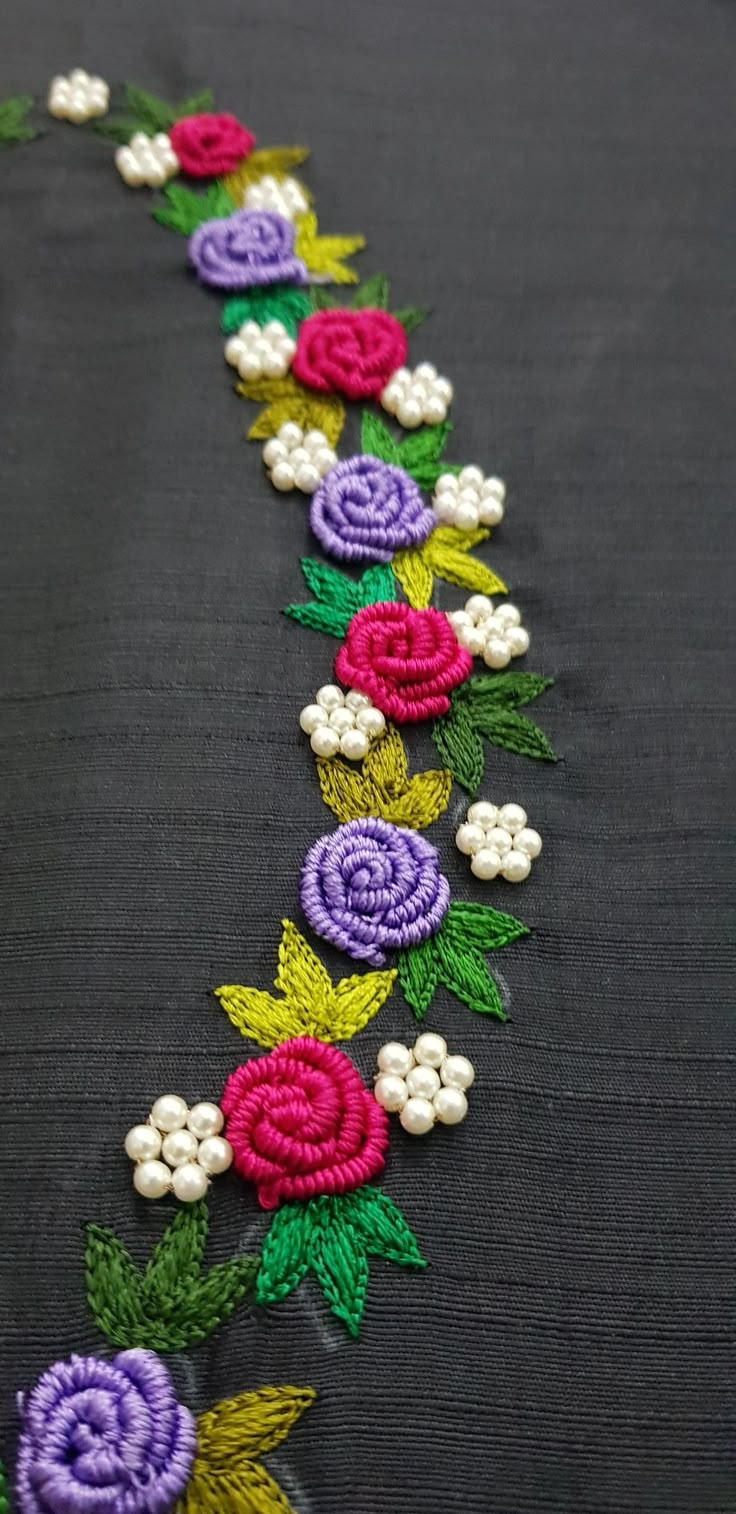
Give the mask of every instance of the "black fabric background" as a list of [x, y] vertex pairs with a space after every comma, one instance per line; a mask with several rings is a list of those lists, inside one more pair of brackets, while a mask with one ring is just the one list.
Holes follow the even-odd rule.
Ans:
[[[414, 1143], [395, 1127], [386, 1181], [433, 1264], [423, 1278], [375, 1264], [361, 1343], [351, 1343], [310, 1284], [268, 1314], [246, 1311], [171, 1367], [192, 1407], [264, 1382], [312, 1382], [320, 1400], [270, 1463], [302, 1514], [542, 1514], [725, 1514], [736, 1507], [734, 1428], [734, 1024], [730, 995], [731, 606], [733, 583], [733, 88], [736, 11], [718, 0], [474, 0], [330, 4], [328, 0], [181, 0], [175, 5], [5, 0], [0, 26], [1, 91], [44, 91], [50, 74], [80, 64], [176, 98], [205, 83], [267, 143], [305, 139], [314, 151], [309, 175], [325, 230], [364, 230], [370, 242], [360, 267], [390, 272], [396, 304], [428, 303], [436, 314], [411, 342], [413, 360], [430, 357], [456, 381], [454, 456], [500, 472], [509, 482], [508, 517], [485, 556], [508, 580], [534, 638], [527, 664], [560, 680], [535, 709], [565, 761], [555, 769], [492, 753], [484, 794], [523, 801], [546, 850], [523, 890], [477, 885], [451, 843], [462, 797], [432, 831], [456, 894], [515, 907], [536, 934], [497, 958], [513, 1022], [503, 1029], [441, 996], [427, 1021], [478, 1064], [468, 1123]], [[249, 1051], [206, 992], [217, 982], [271, 983], [282, 915], [298, 916], [297, 872], [306, 847], [331, 824], [295, 714], [329, 672], [334, 645], [278, 615], [301, 592], [298, 557], [310, 545], [303, 505], [270, 493], [222, 358], [218, 303], [185, 273], [185, 242], [151, 222], [147, 194], [124, 191], [105, 142], [50, 121], [43, 141], [0, 157], [2, 482], [3, 1042], [2, 1440], [12, 1458], [15, 1392], [71, 1350], [106, 1350], [85, 1307], [79, 1227], [87, 1218], [114, 1224], [143, 1258], [171, 1209], [134, 1201], [121, 1136], [163, 1090], [216, 1097], [228, 1070]], [[229, 1177], [214, 1189], [212, 1257], [255, 1245], [265, 1226], [249, 1191]], [[398, 997], [350, 1048], [367, 1077], [381, 1041], [413, 1027]], [[410, 736], [415, 763], [432, 756], [427, 737]]]

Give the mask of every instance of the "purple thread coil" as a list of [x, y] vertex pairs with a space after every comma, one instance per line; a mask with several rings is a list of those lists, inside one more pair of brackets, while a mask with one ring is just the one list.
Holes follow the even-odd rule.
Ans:
[[301, 284], [307, 282], [308, 272], [303, 261], [294, 255], [295, 228], [287, 218], [275, 212], [240, 210], [228, 217], [208, 220], [196, 228], [189, 241], [189, 257], [202, 283], [220, 288], [240, 289], [284, 280]]
[[323, 479], [312, 497], [310, 509], [311, 528], [325, 550], [335, 558], [351, 561], [389, 562], [397, 550], [421, 544], [426, 540], [437, 523], [435, 515], [424, 503], [418, 486], [405, 470], [363, 453], [338, 463]]
[[370, 817], [349, 822], [321, 839], [308, 851], [301, 873], [300, 896], [303, 913], [316, 933], [352, 957], [380, 967], [386, 961], [385, 949], [404, 948], [418, 943], [436, 932], [450, 904], [449, 884], [440, 871], [438, 851], [414, 831], [397, 827], [381, 819]]
[[155, 1353], [140, 1348], [121, 1352], [110, 1362], [94, 1357], [73, 1356], [50, 1367], [20, 1403], [23, 1421], [16, 1464], [16, 1494], [21, 1514], [167, 1514], [187, 1486], [196, 1451], [196, 1426], [191, 1412], [177, 1402], [168, 1372]]

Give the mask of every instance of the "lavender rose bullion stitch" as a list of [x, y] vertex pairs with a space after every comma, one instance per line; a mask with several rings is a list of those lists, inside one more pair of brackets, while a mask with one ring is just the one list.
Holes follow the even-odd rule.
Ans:
[[20, 1514], [108, 1514], [124, 1510], [126, 1514], [168, 1514], [189, 1481], [196, 1450], [196, 1426], [191, 1412], [176, 1401], [169, 1373], [153, 1352], [139, 1348], [121, 1352], [111, 1361], [76, 1355], [50, 1366], [27, 1395], [19, 1395], [19, 1406], [23, 1421], [16, 1468], [16, 1491]]
[[369, 455], [358, 455], [338, 463], [324, 478], [313, 495], [310, 510], [310, 525], [324, 549], [336, 558], [355, 561], [389, 562], [396, 550], [419, 545], [427, 539], [437, 522], [433, 511], [424, 505], [420, 491], [413, 479], [401, 469]]
[[279, 281], [306, 282], [308, 278], [307, 266], [294, 255], [295, 228], [287, 218], [275, 212], [240, 210], [228, 217], [212, 219], [201, 224], [193, 233], [189, 242], [189, 258], [203, 284], [235, 290]]
[[300, 897], [305, 916], [316, 933], [351, 956], [380, 967], [385, 961], [385, 949], [410, 947], [436, 933], [449, 906], [449, 884], [439, 870], [438, 851], [417, 833], [371, 817], [351, 821], [318, 841], [307, 853], [301, 874]]

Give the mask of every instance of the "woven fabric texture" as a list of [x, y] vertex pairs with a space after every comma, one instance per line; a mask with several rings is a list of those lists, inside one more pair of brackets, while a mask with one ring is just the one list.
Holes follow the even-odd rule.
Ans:
[[[506, 581], [533, 640], [529, 668], [557, 679], [538, 714], [561, 763], [532, 762], [484, 739], [483, 797], [521, 802], [544, 837], [544, 851], [520, 893], [475, 881], [452, 839], [469, 801], [460, 788], [429, 831], [454, 898], [515, 910], [535, 933], [492, 957], [507, 1021], [474, 1014], [440, 985], [423, 1024], [472, 1060], [477, 1073], [466, 1123], [414, 1141], [394, 1121], [384, 1185], [430, 1264], [424, 1273], [373, 1261], [360, 1342], [352, 1341], [309, 1280], [267, 1312], [245, 1302], [203, 1344], [165, 1358], [178, 1399], [195, 1412], [265, 1384], [313, 1384], [319, 1397], [267, 1465], [300, 1514], [724, 1514], [736, 1505], [733, 1325], [736, 1022], [733, 1011], [732, 852], [726, 827], [733, 788], [733, 337], [733, 91], [736, 9], [720, 0], [422, 0], [217, 1], [149, 7], [98, 0], [5, 0], [0, 17], [0, 94], [44, 92], [51, 75], [78, 65], [177, 100], [211, 84], [218, 109], [246, 121], [263, 145], [305, 141], [321, 229], [361, 228], [370, 244], [350, 265], [391, 275], [391, 307], [430, 306], [434, 315], [409, 337], [411, 367], [429, 359], [455, 386], [446, 456], [507, 480], [506, 518], [478, 554]], [[198, 286], [182, 238], [163, 231], [115, 171], [110, 144], [61, 122], [39, 140], [0, 155], [1, 662], [2, 1178], [0, 1449], [10, 1462], [17, 1435], [15, 1394], [72, 1353], [112, 1356], [85, 1303], [83, 1223], [110, 1226], [144, 1267], [174, 1209], [134, 1200], [122, 1136], [161, 1092], [209, 1100], [252, 1052], [210, 991], [217, 984], [271, 986], [284, 917], [306, 932], [298, 901], [299, 868], [310, 846], [334, 825], [297, 713], [331, 675], [336, 643], [277, 612], [306, 597], [298, 558], [316, 554], [306, 510], [270, 490], [258, 447], [242, 438], [257, 412], [236, 395], [222, 353], [222, 295]], [[251, 1189], [230, 1172], [212, 1185], [207, 1267], [259, 1249], [267, 1224]], [[348, 1050], [366, 1081], [385, 1040], [415, 1035], [415, 1019], [397, 990]], [[441, 767], [428, 727], [406, 727], [411, 774]], [[350, 405], [340, 456], [361, 451], [357, 407]], [[318, 943], [333, 983], [354, 970], [348, 959]], [[469, 591], [437, 582], [435, 604], [459, 609]]]

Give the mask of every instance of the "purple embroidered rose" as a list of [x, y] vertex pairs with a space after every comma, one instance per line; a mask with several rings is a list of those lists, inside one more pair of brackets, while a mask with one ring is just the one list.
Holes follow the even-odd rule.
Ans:
[[300, 895], [304, 915], [316, 933], [351, 956], [380, 967], [385, 961], [385, 949], [413, 946], [436, 932], [449, 906], [449, 884], [439, 870], [438, 851], [414, 831], [397, 827], [378, 818], [363, 818], [340, 826], [338, 830], [321, 838], [307, 853], [301, 874]]
[[219, 288], [238, 289], [280, 281], [306, 283], [308, 275], [305, 264], [294, 255], [294, 226], [287, 218], [273, 211], [240, 210], [228, 217], [209, 220], [198, 226], [189, 240], [189, 258], [202, 282]]
[[110, 1362], [94, 1357], [73, 1356], [48, 1368], [29, 1393], [19, 1399], [23, 1422], [16, 1465], [16, 1494], [21, 1514], [112, 1514], [168, 1514], [188, 1483], [196, 1449], [195, 1421], [190, 1411], [177, 1403], [168, 1372], [155, 1353], [140, 1348], [121, 1352]]
[[339, 463], [325, 476], [312, 497], [310, 512], [311, 527], [325, 550], [336, 558], [354, 561], [389, 562], [396, 550], [418, 545], [425, 541], [436, 524], [436, 515], [424, 504], [418, 486], [406, 472], [371, 455], [358, 455]]

